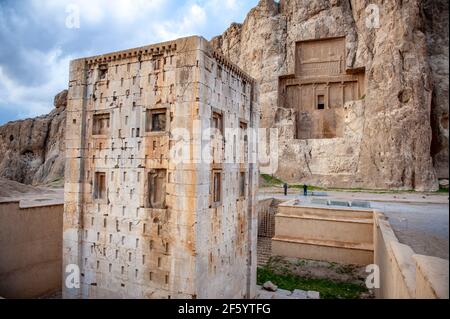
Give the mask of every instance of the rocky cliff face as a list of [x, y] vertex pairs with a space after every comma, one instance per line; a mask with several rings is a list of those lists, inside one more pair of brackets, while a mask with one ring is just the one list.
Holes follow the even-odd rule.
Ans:
[[[259, 85], [262, 127], [279, 129], [278, 149], [279, 153], [277, 176], [289, 181], [304, 182], [322, 186], [433, 190], [437, 188], [437, 178], [448, 178], [448, 2], [444, 0], [375, 1], [361, 0], [262, 0], [249, 13], [243, 24], [234, 23], [223, 34], [211, 40], [214, 47], [256, 79]], [[344, 111], [344, 134], [340, 138], [299, 140], [294, 138], [295, 110], [278, 107], [278, 77], [294, 73], [295, 59], [295, 45], [296, 41], [346, 36], [346, 65], [348, 72], [365, 69], [366, 93], [363, 99], [346, 104]], [[0, 128], [0, 176], [24, 183], [46, 183], [63, 178], [65, 110], [67, 92], [63, 91], [55, 97], [55, 110], [46, 116], [8, 123]], [[380, 23], [378, 28], [369, 28], [366, 24], [368, 4], [376, 4], [380, 10]]]
[[[211, 40], [215, 48], [241, 67], [258, 81], [260, 94], [259, 102], [262, 114], [262, 127], [279, 127], [279, 167], [276, 175], [288, 180], [305, 182], [327, 186], [429, 190], [437, 189], [437, 177], [448, 178], [448, 39], [447, 22], [448, 5], [446, 1], [412, 1], [318, 0], [282, 0], [278, 3], [271, 0], [261, 0], [256, 8], [251, 10], [243, 24], [234, 24], [222, 35]], [[338, 138], [314, 140], [297, 140], [292, 133], [295, 120], [295, 110], [279, 108], [277, 101], [278, 77], [284, 75], [294, 73], [295, 45], [296, 41], [346, 36], [346, 65], [348, 71], [365, 69], [366, 93], [363, 99], [346, 105], [344, 135]], [[380, 11], [380, 23], [378, 27], [367, 27], [368, 4], [376, 4]]]
[[0, 177], [2, 177], [27, 184], [44, 184], [64, 179], [65, 143], [65, 124], [66, 114], [65, 109], [67, 101], [67, 89], [55, 96], [54, 103], [55, 108], [49, 115], [34, 118], [11, 122], [0, 127]]
[[449, 24], [448, 16], [449, 14], [448, 1], [444, 0], [428, 0], [423, 2], [423, 15], [425, 19], [425, 29], [428, 46], [428, 58], [432, 73], [433, 85], [433, 90], [431, 112], [431, 119], [433, 138], [432, 137], [431, 153], [438, 178], [448, 178], [449, 174], [448, 158], [449, 160], [449, 138], [448, 131], [449, 117], [448, 119], [449, 109]]

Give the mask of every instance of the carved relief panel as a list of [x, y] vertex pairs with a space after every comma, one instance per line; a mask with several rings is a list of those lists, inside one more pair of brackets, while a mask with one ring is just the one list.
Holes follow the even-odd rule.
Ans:
[[301, 41], [296, 43], [296, 49], [295, 74], [279, 77], [279, 107], [293, 109], [296, 113], [296, 139], [311, 139], [330, 138], [342, 136], [343, 132], [343, 113], [342, 109], [346, 102], [361, 98], [364, 93], [364, 74], [348, 73], [345, 68], [346, 53], [344, 37], [337, 38]]

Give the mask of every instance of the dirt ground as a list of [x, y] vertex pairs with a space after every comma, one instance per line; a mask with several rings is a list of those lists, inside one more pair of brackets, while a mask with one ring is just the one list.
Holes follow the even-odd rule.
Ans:
[[18, 196], [29, 193], [34, 193], [36, 194], [44, 192], [41, 188], [23, 184], [13, 181], [5, 179], [0, 178], [0, 198], [8, 198]]
[[367, 274], [365, 271], [365, 266], [347, 265], [329, 262], [290, 258], [272, 257], [269, 262], [269, 264], [274, 265], [276, 264], [280, 269], [287, 268], [293, 273], [298, 276], [319, 279], [325, 278], [328, 279], [341, 282], [346, 282], [358, 284], [364, 284]]
[[0, 201], [19, 200], [28, 203], [33, 202], [37, 203], [41, 202], [62, 202], [64, 197], [64, 192], [63, 188], [51, 188], [38, 186], [34, 186], [22, 184], [17, 182], [5, 179], [0, 179]]
[[[337, 284], [349, 284], [354, 285], [357, 287], [365, 287], [365, 281], [368, 275], [365, 270], [365, 266], [349, 265], [320, 261], [275, 256], [270, 258], [266, 265], [265, 264], [266, 269], [270, 269], [276, 273], [284, 275], [287, 274], [296, 276], [305, 280], [309, 280], [313, 279], [322, 280], [326, 282]], [[374, 298], [374, 292], [365, 288], [356, 294], [356, 298], [367, 299]]]

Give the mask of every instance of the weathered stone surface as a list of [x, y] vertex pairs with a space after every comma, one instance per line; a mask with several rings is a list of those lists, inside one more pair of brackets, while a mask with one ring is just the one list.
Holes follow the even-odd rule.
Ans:
[[256, 286], [256, 293], [255, 298], [258, 299], [320, 299], [320, 293], [315, 291], [307, 291], [296, 289], [292, 292], [288, 290], [281, 289], [271, 290], [267, 290], [262, 286]]
[[295, 297], [299, 299], [307, 299], [307, 292], [306, 292], [302, 290], [296, 289], [292, 292], [291, 296]]
[[449, 186], [449, 180], [447, 179], [443, 179], [439, 181], [439, 185], [444, 188], [448, 188]]
[[310, 299], [320, 299], [320, 293], [316, 291], [307, 291], [307, 298]]
[[274, 295], [274, 292], [268, 291], [261, 288], [262, 289], [257, 289], [257, 290], [255, 298], [258, 299], [272, 299]]
[[282, 289], [278, 289], [276, 292], [272, 292], [273, 294], [272, 300], [273, 299], [299, 299], [299, 298], [292, 296], [292, 295], [291, 291]]
[[448, 148], [449, 144], [449, 120], [448, 118], [449, 112], [449, 39], [448, 0], [427, 0], [423, 2], [423, 14], [425, 21], [425, 31], [428, 47], [428, 59], [432, 72], [433, 90], [431, 110], [432, 137], [431, 153], [438, 178], [449, 178], [449, 152]]
[[277, 291], [278, 287], [270, 281], [268, 281], [263, 284], [263, 287], [265, 290], [274, 292]]
[[[257, 147], [252, 141], [248, 141], [248, 149], [231, 150], [224, 141], [231, 129], [240, 131], [235, 140], [245, 140], [244, 133], [258, 128], [257, 88], [251, 78], [213, 50], [208, 41], [199, 37], [190, 37], [114, 53], [72, 61], [67, 106], [65, 195], [63, 265], [78, 264], [83, 275], [80, 288], [63, 287], [63, 298], [253, 298], [256, 292], [257, 184], [258, 164], [250, 162], [250, 151]], [[211, 145], [202, 138], [212, 125], [225, 135], [215, 134]], [[229, 155], [234, 155], [234, 160], [225, 162]]]
[[[276, 175], [289, 181], [304, 182], [325, 186], [428, 190], [434, 190], [438, 188], [437, 178], [448, 178], [448, 37], [447, 24], [448, 3], [444, 1], [425, 1], [391, 2], [355, 0], [350, 1], [340, 0], [282, 0], [278, 3], [271, 0], [262, 0], [250, 12], [242, 25], [234, 24], [222, 35], [211, 40], [215, 47], [258, 81], [260, 86], [261, 127], [279, 127], [279, 167]], [[295, 42], [304, 40], [346, 36], [346, 66], [349, 73], [365, 69], [366, 95], [360, 100], [346, 104], [344, 114], [345, 123], [343, 136], [331, 139], [315, 139], [299, 140], [294, 138], [295, 112], [291, 109], [280, 109], [278, 105], [278, 77], [294, 73], [295, 61]], [[367, 28], [366, 23], [366, 8], [371, 3], [376, 4], [380, 10], [380, 28]]]
[[65, 123], [66, 115], [65, 108], [67, 101], [67, 90], [64, 90], [55, 97], [55, 109], [47, 115], [34, 118], [11, 122], [0, 127], [0, 165], [0, 177], [9, 179], [27, 184], [41, 184], [63, 179], [64, 175], [65, 137]]
[[[272, 0], [262, 0], [251, 10], [242, 24], [233, 23], [223, 34], [210, 40], [214, 47], [259, 81], [262, 115], [261, 126], [279, 128], [279, 167], [276, 175], [288, 181], [303, 182], [324, 186], [432, 190], [438, 187], [437, 179], [448, 179], [448, 0], [436, 0], [393, 2], [354, 0], [282, 0], [278, 3]], [[346, 67], [349, 72], [365, 70], [366, 94], [361, 100], [346, 103], [343, 113], [344, 125], [342, 136], [330, 139], [295, 139], [296, 110], [278, 107], [278, 80], [280, 76], [294, 73], [295, 64], [295, 42], [304, 40], [318, 39], [346, 36]], [[8, 123], [0, 128], [0, 176], [26, 183], [44, 183], [63, 177], [64, 129], [66, 91], [55, 96], [55, 109], [48, 116]], [[367, 5], [374, 3], [380, 8], [380, 28], [366, 27]]]
[[67, 90], [63, 90], [55, 96], [54, 100], [54, 104], [55, 108], [65, 108], [67, 105], [67, 98], [68, 92]]

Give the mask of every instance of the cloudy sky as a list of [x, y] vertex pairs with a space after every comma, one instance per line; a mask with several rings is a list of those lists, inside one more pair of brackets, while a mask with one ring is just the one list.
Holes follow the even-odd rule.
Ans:
[[208, 39], [223, 32], [233, 22], [242, 22], [249, 10], [257, 4], [257, 0], [30, 0], [0, 0], [0, 125], [8, 121], [48, 113], [53, 107], [53, 96], [67, 87], [69, 62], [71, 59], [135, 47], [195, 34], [201, 35]]

